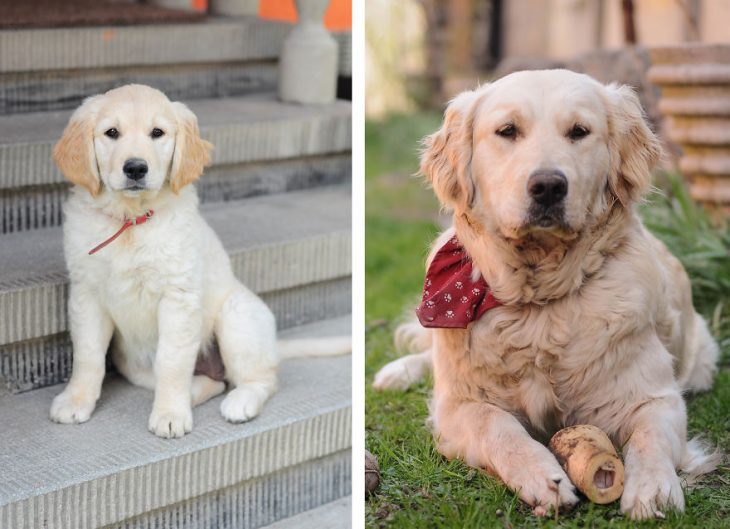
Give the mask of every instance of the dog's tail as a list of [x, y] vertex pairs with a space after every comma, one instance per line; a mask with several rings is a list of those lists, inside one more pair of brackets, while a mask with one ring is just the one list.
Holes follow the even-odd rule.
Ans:
[[694, 481], [697, 477], [715, 470], [722, 461], [724, 455], [717, 449], [712, 449], [703, 441], [696, 437], [688, 442], [686, 447], [684, 456], [680, 464], [680, 470], [687, 475], [685, 479], [689, 482]]
[[324, 357], [344, 355], [352, 352], [352, 340], [350, 336], [346, 335], [321, 338], [310, 338], [277, 340], [277, 346], [280, 359], [311, 357]]

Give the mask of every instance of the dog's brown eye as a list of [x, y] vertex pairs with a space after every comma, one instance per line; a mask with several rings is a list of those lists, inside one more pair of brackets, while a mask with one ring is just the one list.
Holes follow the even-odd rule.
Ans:
[[579, 140], [589, 135], [590, 131], [586, 128], [579, 124], [577, 124], [572, 127], [568, 133], [569, 138], [574, 141]]
[[151, 137], [154, 138], [158, 138], [164, 135], [165, 133], [164, 131], [158, 128], [154, 128], [151, 133]]
[[496, 130], [496, 134], [502, 137], [512, 139], [516, 138], [518, 132], [517, 128], [514, 124], [510, 123], [503, 126]]
[[111, 128], [104, 132], [106, 136], [112, 139], [117, 139], [119, 136], [119, 131], [115, 128]]

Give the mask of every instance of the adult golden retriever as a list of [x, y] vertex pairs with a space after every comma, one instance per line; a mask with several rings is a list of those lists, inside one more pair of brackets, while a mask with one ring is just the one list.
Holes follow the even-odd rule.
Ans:
[[411, 322], [397, 330], [397, 341], [407, 342], [413, 354], [384, 367], [375, 379], [375, 388], [404, 388], [433, 367], [434, 385], [429, 417], [438, 450], [448, 458], [458, 458], [498, 476], [539, 514], [577, 502], [574, 487], [552, 454], [535, 437], [544, 439], [563, 426], [588, 423], [602, 428], [623, 451], [626, 473], [621, 509], [635, 519], [660, 516], [665, 506], [683, 510], [684, 500], [677, 469], [696, 475], [713, 469], [718, 456], [705, 454], [699, 442], [686, 440], [686, 413], [682, 392], [710, 388], [719, 352], [703, 320], [693, 309], [689, 280], [680, 263], [643, 226], [633, 207], [650, 186], [651, 171], [660, 157], [660, 144], [646, 124], [638, 98], [629, 87], [605, 86], [587, 76], [563, 70], [517, 72], [493, 83], [459, 95], [448, 106], [441, 129], [426, 139], [420, 167], [445, 208], [453, 209], [453, 227], [436, 239], [428, 262], [447, 241], [459, 240], [474, 265], [473, 277], [482, 276], [499, 304], [465, 327], [424, 329]]
[[[148, 424], [150, 431], [161, 437], [179, 437], [193, 429], [192, 407], [225, 391], [224, 379], [234, 387], [220, 404], [223, 418], [235, 423], [254, 418], [277, 387], [276, 367], [281, 356], [342, 354], [350, 351], [350, 337], [277, 342], [274, 316], [264, 302], [237, 280], [221, 242], [199, 213], [197, 192], [191, 184], [199, 178], [209, 160], [211, 145], [200, 137], [196, 116], [182, 103], [171, 103], [162, 92], [143, 85], [127, 85], [87, 99], [73, 115], [54, 151], [54, 158], [65, 177], [75, 185], [65, 206], [64, 247], [71, 282], [68, 306], [73, 350], [73, 373], [65, 390], [54, 399], [50, 413], [52, 420], [63, 423], [80, 423], [89, 420], [100, 394], [105, 371], [105, 356], [111, 341], [112, 358], [119, 371], [134, 384], [154, 390], [154, 402]], [[200, 373], [194, 376], [197, 361]]]

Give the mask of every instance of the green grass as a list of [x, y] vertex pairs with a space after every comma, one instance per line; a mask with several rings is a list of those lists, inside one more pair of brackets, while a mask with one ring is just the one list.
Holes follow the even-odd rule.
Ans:
[[[583, 501], [578, 508], [556, 520], [538, 519], [500, 482], [458, 462], [448, 462], [437, 453], [425, 424], [430, 383], [423, 383], [405, 393], [377, 393], [368, 388], [376, 371], [396, 356], [392, 343], [393, 329], [418, 297], [423, 278], [423, 263], [429, 244], [439, 229], [437, 225], [438, 204], [420, 180], [411, 176], [417, 169], [417, 148], [420, 137], [436, 129], [440, 116], [426, 114], [395, 117], [383, 123], [366, 124], [367, 155], [366, 167], [366, 447], [378, 457], [381, 470], [381, 484], [377, 494], [366, 502], [366, 523], [367, 527], [420, 528], [523, 527], [595, 527], [630, 528], [638, 525], [620, 515], [617, 503], [602, 507]], [[653, 194], [652, 203], [642, 209], [648, 226], [663, 239], [684, 264], [692, 277], [696, 305], [709, 319], [723, 350], [722, 368], [712, 391], [688, 400], [690, 433], [701, 434], [730, 454], [730, 255], [730, 233], [713, 229], [701, 210], [694, 206], [677, 180], [670, 179], [665, 195]], [[715, 528], [730, 527], [730, 466], [724, 465], [716, 472], [707, 476], [686, 493], [687, 510], [682, 516], [670, 512], [667, 519], [644, 522], [641, 527], [685, 528], [690, 527]]]

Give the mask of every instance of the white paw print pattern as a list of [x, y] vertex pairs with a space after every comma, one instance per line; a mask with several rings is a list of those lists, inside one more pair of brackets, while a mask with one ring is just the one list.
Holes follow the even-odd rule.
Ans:
[[427, 299], [425, 298], [429, 297], [430, 293], [428, 290], [425, 290], [423, 295], [423, 299]]
[[456, 282], [455, 283], [455, 288], [461, 290], [463, 287], [463, 283], [459, 281], [458, 281]]
[[471, 318], [471, 311], [469, 310], [466, 311], [466, 316], [467, 318]]
[[433, 284], [432, 283], [431, 279], [427, 279], [426, 281], [426, 285], [424, 286], [429, 287]]
[[478, 295], [480, 293], [480, 289], [478, 288], [474, 288], [473, 287], [472, 292], [474, 295]]
[[469, 300], [467, 296], [462, 296], [460, 299], [460, 300], [462, 304], [466, 304]]
[[445, 314], [447, 318], [452, 319], [454, 316], [454, 312], [451, 310], [447, 310]]
[[450, 302], [452, 298], [451, 294], [447, 292], [447, 293], [444, 294], [444, 299], [446, 302]]
[[433, 308], [435, 305], [434, 301], [430, 300], [426, 301], [426, 307], [431, 308]]

